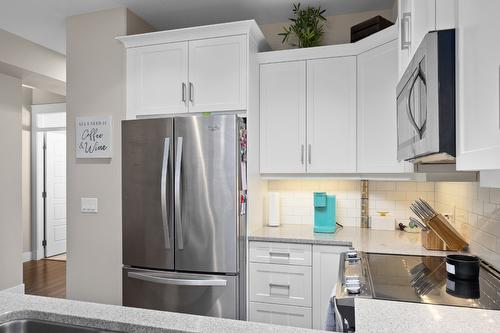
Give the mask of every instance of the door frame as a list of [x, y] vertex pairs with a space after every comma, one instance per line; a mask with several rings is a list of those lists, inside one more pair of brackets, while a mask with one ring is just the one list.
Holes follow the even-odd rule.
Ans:
[[40, 158], [38, 151], [39, 144], [38, 137], [38, 133], [43, 133], [55, 131], [66, 131], [66, 127], [59, 127], [39, 128], [37, 122], [37, 115], [51, 113], [66, 113], [66, 103], [56, 103], [52, 104], [48, 104], [32, 105], [31, 118], [31, 186], [32, 208], [31, 230], [32, 260], [39, 260], [45, 258], [45, 247], [42, 242], [44, 241], [45, 237], [44, 223], [45, 217], [45, 212], [44, 199], [42, 195], [45, 179], [43, 164], [38, 162]]

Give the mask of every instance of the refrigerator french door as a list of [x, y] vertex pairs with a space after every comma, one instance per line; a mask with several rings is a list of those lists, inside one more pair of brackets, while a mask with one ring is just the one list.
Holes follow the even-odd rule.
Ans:
[[123, 166], [123, 305], [236, 319], [244, 319], [244, 281], [240, 263], [244, 256], [244, 235], [239, 207], [240, 183], [239, 122], [235, 115], [199, 116], [124, 121], [122, 134]]

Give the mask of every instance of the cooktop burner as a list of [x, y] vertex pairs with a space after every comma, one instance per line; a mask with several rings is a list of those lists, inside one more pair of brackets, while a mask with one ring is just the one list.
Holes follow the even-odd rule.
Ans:
[[485, 309], [500, 310], [500, 276], [498, 272], [482, 262], [479, 279], [475, 281], [469, 281], [453, 280], [447, 277], [446, 268], [446, 259], [441, 257], [399, 255], [366, 253], [366, 259], [371, 281], [373, 298], [380, 299], [446, 305], [469, 307]]

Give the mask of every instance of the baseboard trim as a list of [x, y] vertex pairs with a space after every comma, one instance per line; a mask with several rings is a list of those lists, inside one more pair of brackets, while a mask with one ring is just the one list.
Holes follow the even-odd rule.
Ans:
[[10, 288], [2, 290], [0, 291], [4, 292], [16, 294], [25, 294], [25, 287], [24, 283], [17, 286]]
[[33, 253], [31, 252], [24, 252], [23, 255], [23, 262], [25, 262], [33, 260]]

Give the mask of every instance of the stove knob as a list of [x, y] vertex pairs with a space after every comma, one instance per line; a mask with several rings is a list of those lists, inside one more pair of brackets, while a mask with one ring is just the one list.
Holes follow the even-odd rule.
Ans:
[[347, 258], [349, 259], [353, 258], [351, 259], [357, 258], [358, 254], [356, 250], [352, 248], [347, 251]]
[[359, 294], [361, 289], [361, 286], [358, 284], [354, 284], [352, 285], [346, 286], [346, 290], [347, 290], [349, 294]]

